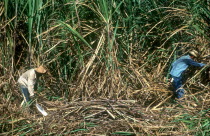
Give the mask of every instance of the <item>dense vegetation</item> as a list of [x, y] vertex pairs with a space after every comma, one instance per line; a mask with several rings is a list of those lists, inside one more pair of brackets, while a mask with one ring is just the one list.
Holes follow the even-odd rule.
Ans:
[[[169, 70], [173, 61], [193, 48], [200, 52], [199, 62], [209, 63], [208, 59], [201, 58], [210, 54], [210, 2], [205, 0], [85, 0], [4, 0], [0, 2], [0, 99], [0, 132], [4, 135], [53, 135], [57, 134], [64, 135], [88, 135], [92, 134], [109, 135], [209, 135], [210, 121], [209, 116], [210, 104], [209, 85], [202, 73], [205, 69], [190, 68], [187, 73], [188, 80], [185, 84], [186, 93], [183, 105], [171, 102], [171, 95], [169, 77]], [[33, 114], [25, 113], [19, 106], [22, 100], [17, 80], [21, 73], [28, 69], [40, 65], [47, 67], [48, 73], [41, 78], [37, 90], [38, 100], [48, 107], [49, 116], [43, 118]], [[99, 116], [100, 123], [95, 120], [84, 120], [98, 110], [93, 110], [93, 106], [106, 108], [108, 104], [112, 108], [112, 112], [106, 110], [107, 114], [112, 117], [111, 121]], [[157, 116], [152, 119], [142, 115]], [[50, 106], [59, 109], [50, 111]], [[120, 107], [122, 101], [127, 108]], [[113, 104], [109, 100], [120, 101]], [[87, 103], [92, 100], [96, 103]], [[144, 119], [139, 122], [138, 118]], [[63, 114], [68, 112], [72, 114], [67, 114]], [[135, 108], [134, 112], [131, 107]], [[83, 114], [84, 118], [80, 119]]]

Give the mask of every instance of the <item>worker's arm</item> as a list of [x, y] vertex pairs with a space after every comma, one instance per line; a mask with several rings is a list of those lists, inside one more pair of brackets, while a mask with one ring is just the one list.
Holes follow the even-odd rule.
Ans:
[[28, 77], [28, 90], [30, 94], [30, 96], [34, 96], [34, 86], [35, 84], [36, 76], [35, 72], [31, 72]]
[[187, 62], [188, 65], [192, 65], [197, 67], [201, 67], [205, 66], [205, 64], [196, 62], [194, 60], [190, 59], [188, 59]]

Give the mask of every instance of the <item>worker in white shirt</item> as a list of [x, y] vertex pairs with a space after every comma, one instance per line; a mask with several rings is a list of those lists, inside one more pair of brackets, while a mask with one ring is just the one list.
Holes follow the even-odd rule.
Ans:
[[[37, 67], [39, 68], [34, 68], [29, 70], [24, 73], [19, 77], [18, 82], [20, 85], [21, 91], [23, 95], [24, 99], [25, 104], [26, 103], [30, 101], [31, 97], [34, 97], [34, 87], [36, 83], [37, 79], [38, 76], [46, 73], [46, 69], [42, 66]], [[21, 105], [22, 107], [23, 102]]]

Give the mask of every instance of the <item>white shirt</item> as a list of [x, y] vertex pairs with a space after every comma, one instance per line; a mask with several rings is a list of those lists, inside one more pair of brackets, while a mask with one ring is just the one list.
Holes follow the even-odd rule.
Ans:
[[19, 83], [22, 85], [26, 86], [27, 87], [31, 97], [32, 96], [34, 95], [34, 86], [36, 82], [36, 77], [37, 79], [35, 69], [31, 69], [29, 70], [24, 73], [19, 77], [18, 82]]

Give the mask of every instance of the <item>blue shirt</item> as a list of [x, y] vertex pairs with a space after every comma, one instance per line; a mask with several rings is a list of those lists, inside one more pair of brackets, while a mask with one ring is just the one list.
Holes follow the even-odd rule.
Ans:
[[176, 77], [180, 77], [181, 75], [188, 67], [189, 66], [191, 65], [199, 67], [202, 67], [206, 64], [200, 63], [198, 63], [191, 59], [192, 58], [188, 55], [184, 56], [183, 56], [178, 59], [174, 62], [172, 64], [172, 68], [170, 72], [171, 75]]

